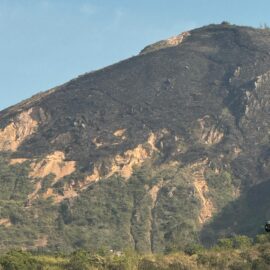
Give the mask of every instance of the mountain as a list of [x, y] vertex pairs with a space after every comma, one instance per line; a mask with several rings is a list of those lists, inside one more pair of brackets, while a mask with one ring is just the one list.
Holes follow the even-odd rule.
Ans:
[[1, 249], [20, 246], [24, 248], [69, 251], [81, 247], [90, 249], [109, 248], [115, 250], [133, 248], [141, 252], [159, 252], [182, 248], [188, 244], [200, 241], [209, 246], [219, 237], [240, 234], [255, 235], [269, 216], [270, 173], [270, 30], [222, 24], [199, 28], [145, 47], [139, 55], [100, 70], [88, 73], [0, 112], [0, 225]]

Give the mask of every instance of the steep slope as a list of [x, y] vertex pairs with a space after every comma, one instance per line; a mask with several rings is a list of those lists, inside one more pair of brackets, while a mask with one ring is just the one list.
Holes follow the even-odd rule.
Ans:
[[[148, 46], [137, 56], [95, 72], [85, 74], [63, 85], [37, 95], [0, 113], [0, 148], [2, 155], [1, 166], [0, 205], [6, 210], [1, 211], [0, 234], [3, 240], [2, 247], [22, 245], [27, 248], [68, 249], [79, 247], [98, 248], [104, 246], [115, 249], [131, 247], [141, 251], [160, 251], [183, 247], [188, 243], [204, 239], [212, 239], [224, 232], [215, 225], [222, 209], [257, 185], [269, 180], [270, 92], [270, 30], [258, 29], [221, 24], [200, 28]], [[225, 233], [230, 235], [234, 230], [232, 225]], [[254, 226], [260, 226], [262, 220], [253, 221]], [[254, 229], [244, 231], [248, 234], [254, 233]]]

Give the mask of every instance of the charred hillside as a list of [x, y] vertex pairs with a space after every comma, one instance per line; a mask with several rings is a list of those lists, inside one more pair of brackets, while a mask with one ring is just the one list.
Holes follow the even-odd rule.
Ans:
[[[241, 223], [223, 228], [219, 218], [231, 217], [231, 223], [235, 218], [228, 211], [229, 204], [236, 203], [241, 208], [249, 209], [245, 198], [265, 196], [269, 193], [256, 192], [256, 185], [266, 185], [270, 175], [270, 113], [270, 30], [222, 24], [206, 26], [148, 46], [137, 56], [97, 71], [85, 74], [65, 84], [35, 96], [19, 104], [0, 112], [0, 150], [2, 154], [0, 199], [2, 206], [10, 205], [0, 218], [0, 228], [8, 244], [17, 246], [10, 239], [17, 229], [21, 229], [20, 240], [27, 247], [42, 247], [55, 250], [56, 246], [73, 248], [106, 246], [119, 249], [127, 246], [144, 251], [160, 251], [202, 240], [208, 243], [213, 242], [217, 235], [227, 235], [235, 232], [253, 235], [263, 220], [253, 220], [249, 224], [250, 216], [238, 214]], [[263, 208], [259, 219], [267, 218], [268, 210]], [[30, 225], [34, 229], [28, 238], [25, 232]], [[49, 217], [44, 219], [45, 211]]]

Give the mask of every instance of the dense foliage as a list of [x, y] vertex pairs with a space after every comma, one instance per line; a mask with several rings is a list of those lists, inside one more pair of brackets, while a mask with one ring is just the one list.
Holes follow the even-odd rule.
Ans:
[[[28, 177], [29, 168], [27, 164], [18, 164], [14, 166], [8, 166], [8, 159], [3, 157], [0, 161], [0, 188], [5, 189], [0, 194], [0, 203], [2, 210], [0, 214], [0, 235], [3, 250], [22, 246], [28, 249], [53, 251], [61, 250], [66, 253], [78, 248], [84, 248], [93, 250], [104, 248], [121, 250], [125, 247], [143, 252], [160, 252], [182, 248], [189, 243], [197, 242], [199, 237], [196, 232], [198, 224], [197, 218], [200, 206], [200, 202], [194, 195], [187, 198], [185, 194], [189, 193], [193, 186], [188, 180], [188, 175], [185, 171], [174, 168], [166, 168], [153, 170], [149, 164], [137, 170], [128, 181], [114, 175], [110, 179], [102, 180], [90, 186], [76, 198], [69, 200], [64, 200], [56, 205], [51, 198], [44, 199], [42, 188], [39, 192], [37, 198], [28, 205], [27, 195], [35, 189], [35, 182], [41, 181], [42, 185], [51, 179], [32, 179]], [[158, 203], [154, 206], [148, 190], [162, 181], [166, 181], [159, 192]], [[61, 185], [67, 182], [80, 177], [71, 175], [58, 182], [54, 188], [55, 192], [61, 192]], [[24, 186], [17, 191], [16, 186]], [[170, 196], [170, 202], [166, 199]]]
[[270, 245], [270, 239], [269, 235], [262, 234], [257, 236], [254, 242], [246, 236], [236, 236], [232, 238], [220, 239], [214, 247], [210, 249], [205, 249], [201, 246], [195, 245], [191, 245], [187, 246], [184, 252], [176, 252], [163, 255], [139, 254], [132, 251], [119, 252], [111, 250], [102, 249], [95, 253], [81, 249], [76, 251], [69, 255], [53, 254], [48, 255], [40, 253], [31, 253], [23, 251], [10, 251], [0, 256], [0, 269], [3, 270], [81, 270], [167, 270], [171, 269], [176, 270], [194, 270], [198, 269], [203, 270], [220, 269], [227, 270], [266, 270], [270, 268], [270, 255], [269, 251]]
[[[232, 203], [236, 204], [238, 201], [233, 202], [233, 193], [237, 184], [229, 169], [221, 171], [219, 175], [215, 175], [212, 169], [208, 169], [205, 176], [209, 187], [209, 195], [217, 208], [225, 207], [223, 212], [214, 218], [213, 222], [206, 225], [203, 229], [204, 234], [200, 236], [198, 218], [201, 205], [190, 179], [191, 172], [185, 167], [162, 166], [158, 168], [146, 163], [142, 168], [136, 170], [132, 177], [128, 181], [116, 176], [98, 182], [91, 185], [76, 198], [69, 200], [64, 200], [56, 205], [51, 198], [45, 199], [41, 196], [32, 202], [30, 207], [27, 203], [27, 195], [33, 191], [36, 182], [41, 180], [28, 178], [29, 167], [27, 163], [8, 166], [8, 156], [2, 156], [0, 160], [0, 189], [5, 189], [0, 192], [0, 222], [1, 251], [13, 248], [23, 247], [29, 250], [36, 250], [49, 252], [60, 251], [67, 254], [77, 249], [86, 249], [95, 252], [101, 248], [117, 250], [123, 250], [123, 247], [145, 253], [152, 252], [156, 253], [171, 252], [185, 249], [189, 246], [199, 244], [202, 240], [208, 244], [214, 244], [219, 235], [215, 233], [216, 228], [228, 226], [231, 218], [227, 219], [226, 208]], [[249, 223], [257, 229], [256, 234], [260, 230], [263, 218], [257, 215], [267, 212], [264, 208], [253, 210], [254, 216], [250, 218]], [[58, 181], [54, 188], [55, 192], [61, 192], [61, 187], [68, 181], [79, 179], [84, 176], [77, 173]], [[150, 197], [149, 190], [162, 182], [155, 205]], [[245, 200], [240, 198], [242, 209], [247, 207]], [[245, 212], [233, 219], [245, 218]], [[260, 192], [261, 200], [269, 194]], [[42, 183], [50, 182], [50, 177], [43, 179]], [[221, 219], [219, 215], [223, 215], [221, 224], [216, 221]], [[254, 200], [256, 193], [249, 200]], [[243, 229], [248, 224], [242, 223]], [[39, 194], [43, 194], [42, 188]], [[238, 234], [242, 232], [240, 227]], [[241, 226], [240, 222], [237, 226]]]

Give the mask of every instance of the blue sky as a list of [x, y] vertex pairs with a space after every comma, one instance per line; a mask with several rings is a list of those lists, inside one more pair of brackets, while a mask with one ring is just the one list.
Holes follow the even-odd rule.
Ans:
[[269, 9], [270, 11], [270, 0], [128, 0], [0, 0], [0, 110], [32, 95], [63, 83], [83, 73], [98, 69], [121, 60], [136, 55], [144, 46], [187, 30], [211, 23], [219, 23], [225, 20], [236, 24], [253, 26], [258, 27], [263, 24], [270, 24]]

